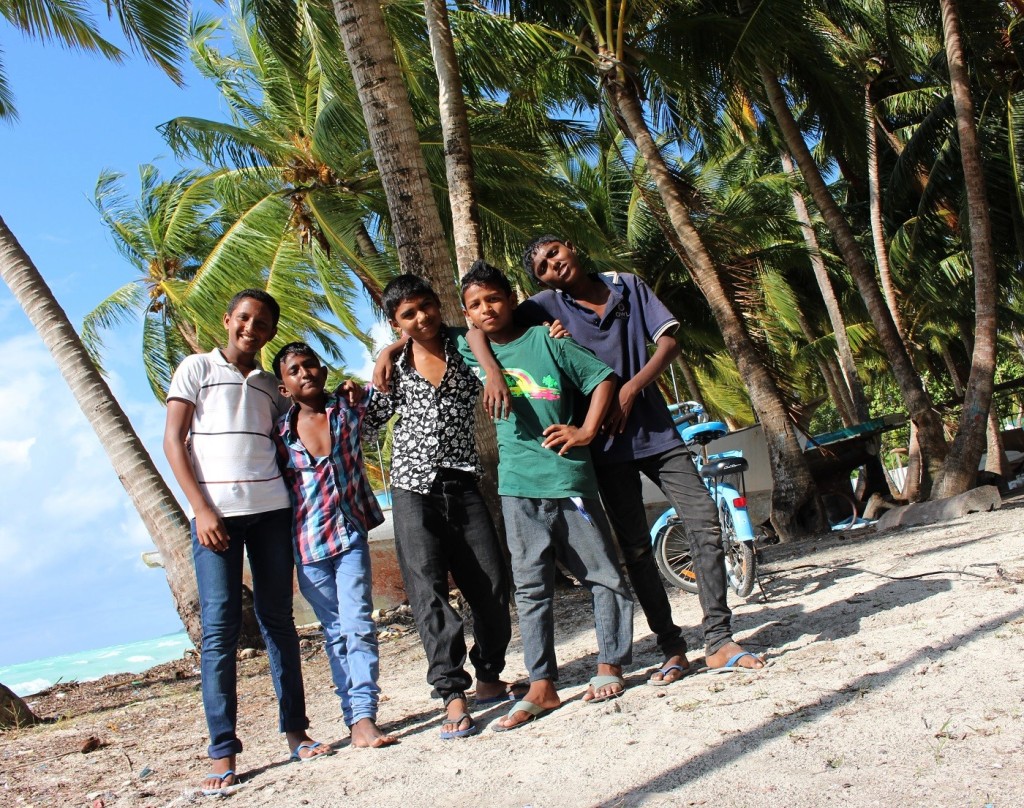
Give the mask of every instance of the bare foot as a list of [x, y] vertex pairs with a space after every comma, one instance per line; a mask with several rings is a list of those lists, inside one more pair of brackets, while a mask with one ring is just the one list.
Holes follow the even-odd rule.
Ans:
[[622, 667], [602, 663], [598, 663], [597, 675], [615, 677], [618, 681], [605, 683], [596, 688], [592, 682], [583, 696], [583, 701], [602, 701], [617, 697], [624, 691], [625, 686], [621, 679]]
[[746, 651], [736, 642], [730, 641], [718, 649], [712, 654], [706, 654], [705, 663], [709, 669], [721, 669], [727, 667], [729, 662], [735, 659], [730, 667], [739, 668], [758, 669], [764, 667], [764, 657]]
[[652, 683], [668, 685], [682, 678], [688, 674], [690, 670], [690, 666], [686, 658], [685, 653], [674, 653], [669, 655], [659, 670], [655, 672], [649, 677], [648, 682]]
[[521, 683], [510, 683], [500, 680], [496, 682], [484, 682], [476, 680], [475, 700], [478, 705], [482, 703], [487, 704], [497, 703], [506, 701], [513, 702], [524, 697], [528, 690], [528, 685]]
[[373, 719], [366, 717], [355, 722], [350, 728], [352, 746], [358, 748], [379, 748], [396, 744], [398, 740], [392, 736], [384, 734], [378, 727]]
[[204, 792], [216, 792], [222, 789], [238, 784], [238, 779], [234, 772], [236, 756], [231, 755], [227, 757], [216, 759], [211, 759], [210, 764], [211, 773], [203, 779], [200, 789]]
[[303, 732], [287, 732], [286, 736], [293, 761], [307, 761], [322, 755], [329, 755], [333, 753], [333, 749], [310, 738], [307, 733]]
[[[552, 681], [548, 679], [541, 679], [532, 682], [522, 700], [531, 703], [544, 712], [558, 708], [561, 703], [556, 689]], [[497, 724], [501, 729], [508, 730], [533, 720], [537, 716], [523, 710], [519, 710], [498, 720]]]

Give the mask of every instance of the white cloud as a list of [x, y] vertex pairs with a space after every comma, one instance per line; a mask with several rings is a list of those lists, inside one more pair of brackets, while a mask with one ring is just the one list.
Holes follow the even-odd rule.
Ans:
[[384, 347], [395, 341], [395, 333], [388, 323], [381, 321], [376, 321], [368, 331], [374, 346], [374, 353], [373, 357], [361, 344], [358, 344], [360, 366], [350, 365], [350, 370], [352, 374], [362, 379], [369, 380], [372, 376], [376, 354]]
[[13, 465], [27, 465], [29, 462], [29, 452], [31, 448], [36, 442], [36, 438], [31, 437], [23, 440], [0, 440], [0, 458], [4, 464]]

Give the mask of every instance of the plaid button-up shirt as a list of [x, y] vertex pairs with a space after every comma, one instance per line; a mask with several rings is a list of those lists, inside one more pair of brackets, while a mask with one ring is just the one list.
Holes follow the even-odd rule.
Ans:
[[279, 460], [293, 505], [293, 546], [298, 564], [313, 563], [334, 557], [348, 549], [354, 541], [366, 536], [370, 530], [383, 522], [384, 518], [365, 473], [360, 438], [360, 427], [366, 406], [350, 407], [343, 397], [334, 394], [328, 397], [326, 408], [331, 437], [331, 454], [323, 457], [313, 457], [302, 444], [294, 424], [298, 408], [294, 406], [277, 421], [274, 434]]

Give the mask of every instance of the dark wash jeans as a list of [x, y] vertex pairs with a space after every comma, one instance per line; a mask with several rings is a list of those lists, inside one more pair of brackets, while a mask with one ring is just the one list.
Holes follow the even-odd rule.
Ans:
[[702, 627], [706, 651], [712, 654], [731, 639], [731, 612], [726, 602], [727, 593], [720, 525], [714, 501], [700, 479], [687, 449], [683, 445], [662, 453], [626, 462], [596, 466], [601, 496], [624, 557], [629, 577], [638, 600], [663, 652], [678, 652], [687, 648], [680, 629], [673, 621], [670, 604], [653, 553], [642, 495], [640, 473], [644, 474], [662, 490], [681, 519], [690, 543], [703, 615]]
[[201, 684], [203, 703], [210, 735], [209, 758], [223, 758], [242, 751], [242, 745], [236, 734], [237, 706], [237, 677], [236, 654], [242, 618], [243, 546], [249, 559], [253, 582], [254, 609], [266, 646], [274, 686], [279, 704], [279, 732], [302, 732], [310, 725], [305, 713], [304, 693], [298, 640], [292, 612], [292, 573], [294, 566], [291, 532], [291, 509], [282, 509], [253, 515], [227, 517], [223, 519], [230, 538], [228, 549], [216, 552], [201, 545], [196, 538], [195, 519], [191, 521], [193, 554], [198, 582], [203, 633], [201, 653]]
[[505, 565], [490, 515], [471, 474], [442, 468], [427, 495], [395, 488], [393, 492], [393, 512], [397, 558], [428, 664], [427, 680], [441, 698], [470, 689], [472, 679], [465, 669], [467, 651], [461, 616], [449, 604], [448, 572], [472, 609], [474, 644], [468, 655], [479, 681], [499, 682], [511, 633], [508, 584]]

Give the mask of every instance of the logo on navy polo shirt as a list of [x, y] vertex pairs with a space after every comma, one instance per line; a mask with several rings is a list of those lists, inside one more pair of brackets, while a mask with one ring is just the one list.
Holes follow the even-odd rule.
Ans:
[[628, 317], [628, 312], [626, 306], [624, 302], [620, 302], [617, 306], [615, 310], [615, 317], [620, 319]]

